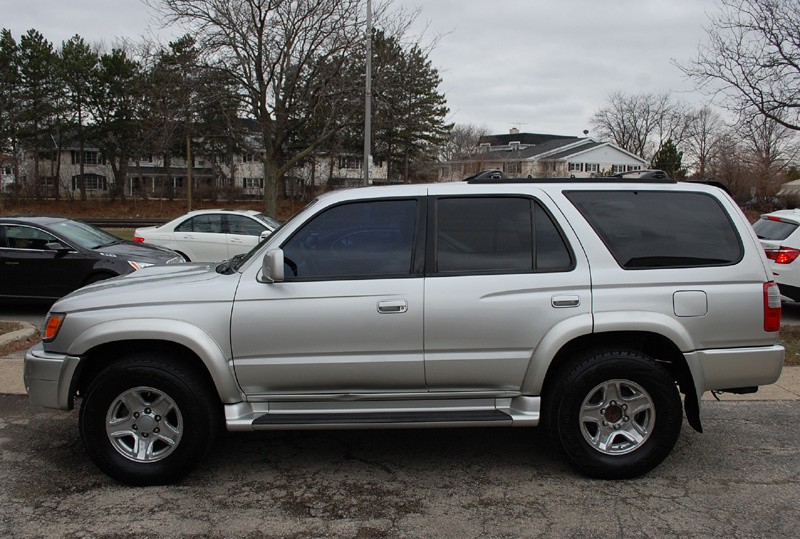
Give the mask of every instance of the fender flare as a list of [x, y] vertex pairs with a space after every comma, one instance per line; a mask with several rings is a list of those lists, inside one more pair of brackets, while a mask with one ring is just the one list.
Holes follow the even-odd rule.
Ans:
[[219, 343], [206, 332], [194, 325], [185, 321], [143, 318], [107, 321], [93, 326], [77, 336], [71, 343], [67, 353], [73, 356], [83, 356], [88, 351], [101, 345], [127, 341], [163, 341], [177, 343], [192, 351], [200, 360], [211, 377], [219, 396], [223, 403], [239, 402], [246, 399], [238, 385], [232, 365]]

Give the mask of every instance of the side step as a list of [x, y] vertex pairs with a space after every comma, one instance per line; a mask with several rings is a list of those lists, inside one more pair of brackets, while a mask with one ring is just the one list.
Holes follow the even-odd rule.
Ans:
[[340, 413], [308, 414], [298, 413], [287, 414], [271, 413], [255, 418], [252, 424], [255, 429], [261, 426], [265, 427], [290, 426], [295, 428], [316, 426], [329, 428], [333, 426], [350, 426], [355, 427], [371, 425], [378, 425], [398, 427], [405, 424], [410, 427], [428, 425], [442, 426], [448, 424], [456, 424], [460, 425], [480, 423], [492, 423], [499, 422], [510, 425], [512, 420], [511, 416], [498, 410], [478, 410], [472, 411], [404, 412], [357, 413]]

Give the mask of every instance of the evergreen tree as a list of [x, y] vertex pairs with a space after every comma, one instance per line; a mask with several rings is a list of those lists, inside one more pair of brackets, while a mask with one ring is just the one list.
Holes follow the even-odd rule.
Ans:
[[98, 145], [104, 157], [111, 167], [114, 176], [115, 186], [112, 196], [124, 200], [127, 183], [127, 173], [133, 150], [141, 138], [139, 116], [142, 104], [142, 75], [139, 63], [130, 57], [123, 49], [116, 48], [100, 57], [97, 74], [97, 85], [92, 89], [90, 101], [90, 110], [93, 120], [91, 131], [92, 138]]
[[62, 44], [58, 74], [64, 89], [64, 108], [67, 114], [67, 118], [69, 133], [78, 143], [79, 149], [79, 171], [78, 186], [80, 190], [81, 200], [86, 200], [86, 184], [84, 175], [85, 133], [85, 127], [88, 117], [88, 108], [90, 93], [97, 77], [98, 54], [85, 43], [82, 37], [76, 35]]
[[[18, 116], [20, 111], [19, 98], [19, 69], [18, 46], [9, 30], [3, 29], [0, 35], [0, 152], [10, 154], [16, 181], [19, 181], [18, 144]], [[2, 204], [2, 197], [0, 193], [0, 204]], [[7, 163], [0, 163], [1, 166]]]
[[678, 151], [677, 147], [670, 138], [659, 148], [654, 157], [652, 163], [652, 168], [662, 170], [667, 173], [670, 177], [677, 179], [681, 179], [685, 177], [685, 171], [682, 167], [683, 152]]
[[31, 29], [20, 39], [19, 48], [19, 122], [19, 137], [21, 145], [33, 154], [34, 164], [32, 173], [33, 193], [37, 198], [43, 195], [40, 183], [41, 176], [40, 163], [41, 155], [54, 159], [56, 125], [58, 121], [56, 68], [57, 64], [57, 56], [53, 47], [38, 31]]

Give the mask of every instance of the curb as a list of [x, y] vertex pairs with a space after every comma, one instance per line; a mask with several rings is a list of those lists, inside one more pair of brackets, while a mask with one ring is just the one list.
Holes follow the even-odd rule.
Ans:
[[0, 335], [0, 347], [10, 344], [19, 340], [23, 340], [33, 336], [37, 330], [35, 326], [27, 322], [20, 321], [18, 322], [22, 327], [22, 328], [11, 332]]

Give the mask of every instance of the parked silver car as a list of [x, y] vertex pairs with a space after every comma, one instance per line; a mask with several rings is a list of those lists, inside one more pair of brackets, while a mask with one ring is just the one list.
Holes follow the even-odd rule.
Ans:
[[87, 287], [58, 301], [49, 313], [43, 343], [27, 352], [24, 379], [32, 404], [69, 410], [80, 397], [80, 431], [88, 452], [100, 470], [131, 485], [178, 481], [206, 454], [221, 427], [234, 431], [285, 429], [544, 425], [553, 441], [577, 469], [592, 477], [625, 478], [645, 473], [663, 461], [679, 438], [684, 408], [689, 424], [700, 431], [700, 395], [711, 390], [750, 392], [779, 378], [785, 352], [777, 341], [781, 315], [779, 294], [753, 230], [733, 201], [718, 188], [644, 177], [634, 182], [620, 179], [508, 181], [502, 177], [443, 184], [374, 187], [334, 192], [320, 197], [253, 251], [218, 265], [200, 264], [147, 268], [128, 277]]

